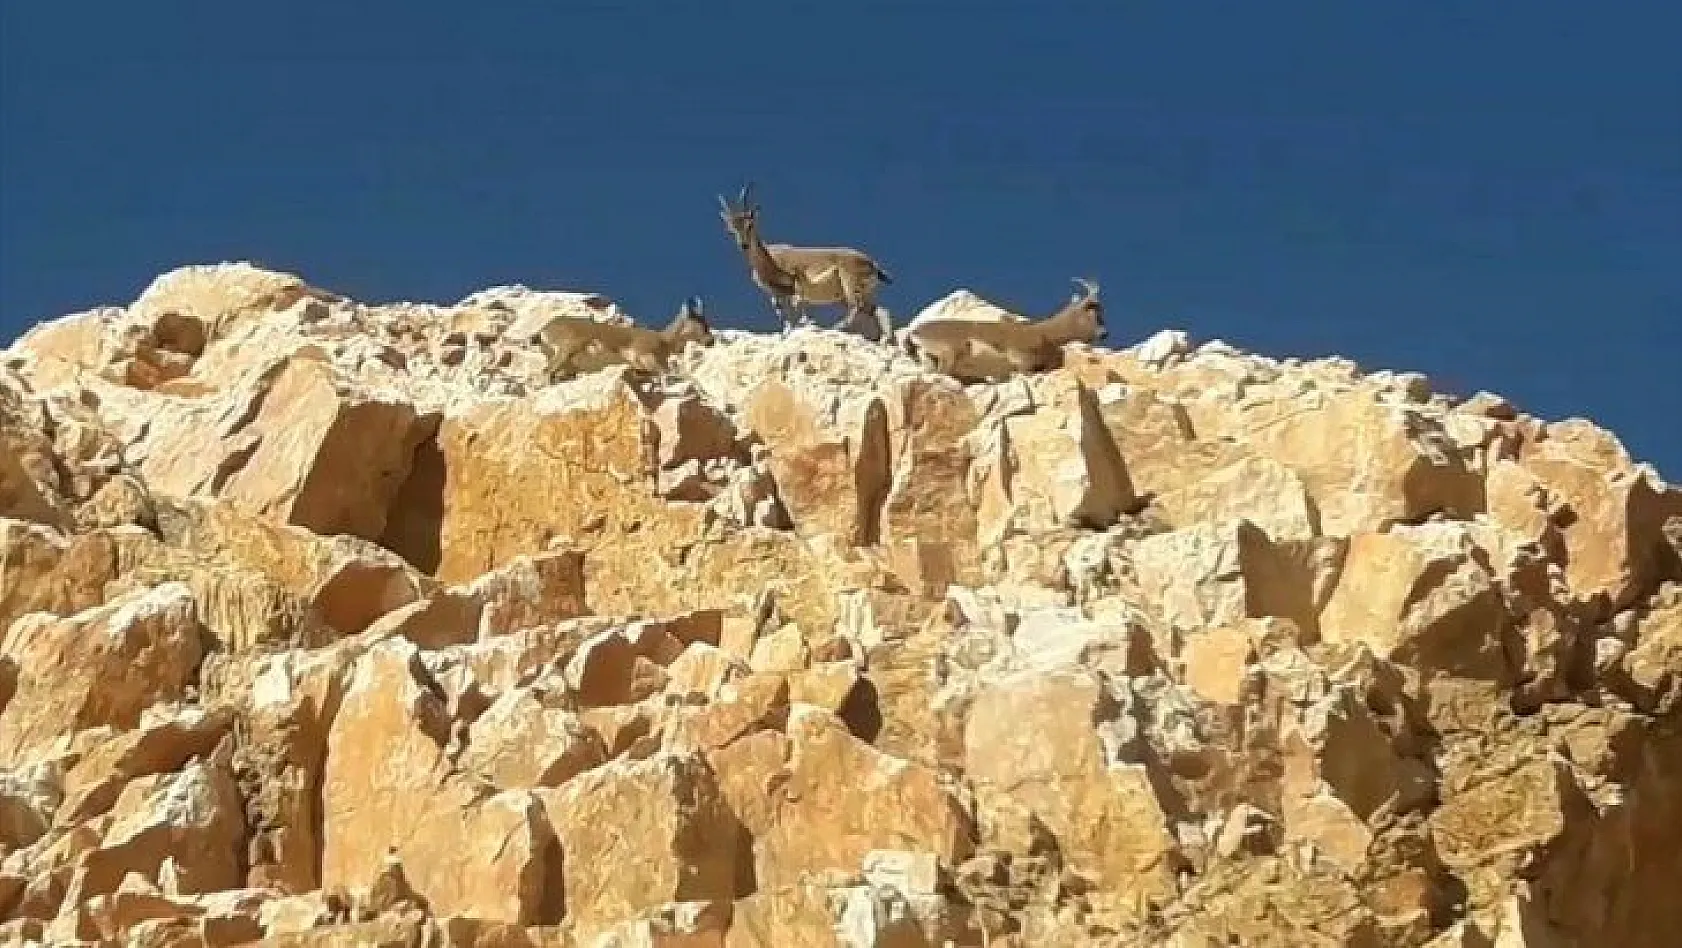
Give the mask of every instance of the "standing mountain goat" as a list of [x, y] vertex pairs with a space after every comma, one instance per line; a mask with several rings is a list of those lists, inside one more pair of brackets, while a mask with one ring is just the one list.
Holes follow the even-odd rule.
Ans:
[[629, 365], [642, 372], [660, 374], [666, 370], [672, 357], [681, 352], [690, 341], [703, 345], [712, 345], [714, 337], [704, 317], [700, 300], [692, 297], [684, 303], [670, 324], [663, 330], [607, 324], [581, 318], [557, 318], [548, 323], [536, 337], [549, 356], [547, 377], [554, 378], [557, 371], [566, 371], [569, 377], [577, 373], [572, 363], [575, 356], [587, 352]]
[[753, 281], [767, 294], [786, 331], [796, 325], [810, 325], [806, 306], [844, 303], [848, 313], [831, 328], [839, 328], [844, 324], [856, 331], [867, 325], [867, 319], [875, 320], [879, 343], [892, 344], [893, 335], [888, 312], [876, 304], [878, 286], [892, 282], [891, 276], [867, 254], [851, 248], [813, 248], [764, 243], [759, 232], [759, 208], [750, 203], [751, 183], [744, 186], [734, 206], [720, 194], [718, 198], [724, 223], [748, 261]]
[[1081, 288], [1058, 312], [1042, 320], [1029, 322], [961, 320], [932, 320], [908, 329], [901, 345], [927, 369], [958, 377], [971, 376], [963, 367], [965, 358], [993, 356], [1005, 358], [1018, 375], [1055, 368], [1060, 362], [1064, 345], [1071, 342], [1091, 343], [1104, 338], [1103, 308], [1097, 283], [1077, 278], [1074, 282]]

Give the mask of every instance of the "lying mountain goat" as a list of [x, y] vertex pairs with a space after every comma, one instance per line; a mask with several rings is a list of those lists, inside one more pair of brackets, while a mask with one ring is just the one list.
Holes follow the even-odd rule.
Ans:
[[692, 297], [684, 303], [670, 324], [663, 330], [607, 324], [580, 318], [557, 318], [548, 323], [538, 334], [537, 339], [548, 355], [547, 377], [554, 378], [557, 371], [566, 371], [569, 377], [577, 373], [572, 363], [575, 356], [587, 352], [627, 364], [642, 372], [660, 374], [666, 370], [672, 357], [681, 352], [691, 340], [703, 346], [713, 344], [714, 337], [704, 317], [700, 300]]
[[964, 359], [992, 355], [1005, 358], [1018, 375], [1055, 368], [1060, 362], [1064, 345], [1071, 342], [1091, 343], [1104, 338], [1103, 307], [1096, 282], [1074, 279], [1080, 288], [1058, 312], [1040, 321], [932, 320], [910, 328], [902, 339], [903, 349], [930, 370], [962, 378], [971, 375], [962, 368]]
[[891, 321], [886, 310], [876, 305], [877, 287], [893, 282], [891, 276], [867, 254], [851, 248], [812, 248], [764, 243], [759, 234], [759, 208], [749, 202], [751, 183], [743, 187], [735, 207], [720, 194], [721, 215], [728, 230], [746, 257], [754, 283], [768, 295], [783, 325], [784, 334], [795, 325], [810, 325], [806, 306], [845, 303], [848, 313], [831, 328], [844, 326], [857, 331], [866, 325], [866, 319], [875, 319], [879, 342], [892, 345]]

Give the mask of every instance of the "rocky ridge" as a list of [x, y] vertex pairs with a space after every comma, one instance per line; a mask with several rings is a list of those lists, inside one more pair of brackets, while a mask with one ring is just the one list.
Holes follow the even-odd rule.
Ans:
[[[496, 287], [452, 305], [364, 305], [285, 274], [229, 263], [164, 273], [134, 301], [41, 324], [0, 356], [0, 944], [58, 945], [843, 946], [1037, 945], [1661, 946], [1682, 923], [1672, 881], [1682, 875], [1682, 494], [1590, 422], [1533, 419], [1494, 395], [1448, 398], [1417, 374], [1363, 373], [1347, 360], [1274, 361], [1166, 331], [1119, 352], [1070, 345], [1064, 367], [1041, 376], [967, 387], [854, 337], [803, 329], [785, 338], [724, 331], [661, 381], [608, 366], [550, 385], [529, 336], [551, 317], [626, 320], [605, 297]], [[980, 319], [1002, 311], [962, 291], [930, 310]]]

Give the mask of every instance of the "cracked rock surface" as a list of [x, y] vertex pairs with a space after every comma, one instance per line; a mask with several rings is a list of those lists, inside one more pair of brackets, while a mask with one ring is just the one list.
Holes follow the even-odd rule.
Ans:
[[[779, 337], [722, 330], [657, 380], [605, 363], [551, 384], [531, 336], [556, 317], [624, 324], [630, 317], [602, 295], [493, 287], [453, 304], [368, 304], [244, 263], [164, 273], [133, 301], [43, 322], [0, 353], [0, 944], [178, 946], [1036, 946], [1653, 946], [1671, 945], [1682, 914], [1682, 494], [1590, 421], [1534, 419], [1488, 392], [1458, 400], [1414, 373], [1366, 372], [1344, 359], [1275, 361], [1167, 330], [1119, 351], [1069, 345], [1059, 368], [1003, 382], [961, 385], [863, 338], [808, 328]], [[1007, 319], [1015, 315], [960, 290], [918, 318]]]

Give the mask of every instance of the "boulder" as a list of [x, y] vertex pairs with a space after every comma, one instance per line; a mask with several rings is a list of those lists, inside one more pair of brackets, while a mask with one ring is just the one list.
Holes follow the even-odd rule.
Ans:
[[[732, 899], [746, 886], [742, 873], [747, 867], [742, 828], [727, 806], [711, 767], [700, 755], [662, 752], [640, 761], [615, 761], [579, 775], [558, 788], [538, 791], [560, 846], [568, 921], [574, 926], [604, 926], [628, 919], [666, 903]], [[620, 861], [603, 857], [617, 851], [638, 853], [640, 858]]]
[[156, 702], [180, 699], [195, 677], [204, 647], [204, 631], [196, 617], [193, 595], [184, 584], [171, 583], [114, 600], [109, 604], [62, 618], [37, 612], [14, 622], [0, 645], [0, 653], [14, 661], [19, 670], [15, 690], [0, 718], [0, 765], [12, 765], [62, 734], [104, 725], [120, 729], [136, 728], [145, 709]]
[[812, 706], [793, 705], [788, 717], [789, 769], [765, 832], [758, 838], [755, 855], [755, 877], [760, 887], [776, 888], [796, 883], [805, 874], [827, 870], [856, 871], [867, 852], [876, 849], [900, 849], [930, 852], [949, 865], [969, 855], [971, 818], [951, 788], [934, 769], [885, 755], [852, 735], [840, 717]]
[[308, 352], [287, 357], [240, 387], [196, 400], [183, 399], [159, 414], [136, 449], [142, 475], [154, 491], [175, 497], [220, 497], [241, 510], [276, 523], [300, 526], [322, 535], [348, 534], [376, 541], [383, 535], [392, 501], [409, 475], [417, 445], [427, 433], [411, 404], [391, 393], [367, 390], [347, 380], [329, 363]]
[[411, 642], [392, 639], [373, 648], [356, 663], [329, 733], [322, 789], [323, 812], [322, 885], [367, 888], [378, 878], [388, 852], [400, 863], [405, 876], [434, 913], [461, 914], [522, 924], [540, 923], [556, 913], [547, 885], [553, 838], [538, 799], [526, 790], [487, 794], [454, 773], [446, 751], [451, 726], [442, 703]]
[[1147, 763], [1128, 759], [1120, 738], [1127, 722], [1103, 675], [1075, 671], [1041, 672], [1016, 672], [984, 684], [968, 711], [964, 740], [966, 768], [983, 799], [983, 820], [1010, 807], [1022, 808], [1054, 837], [1068, 865], [1090, 876], [1105, 890], [1125, 894], [1141, 907], [1169, 902], [1175, 892], [1175, 877], [1181, 858]]

